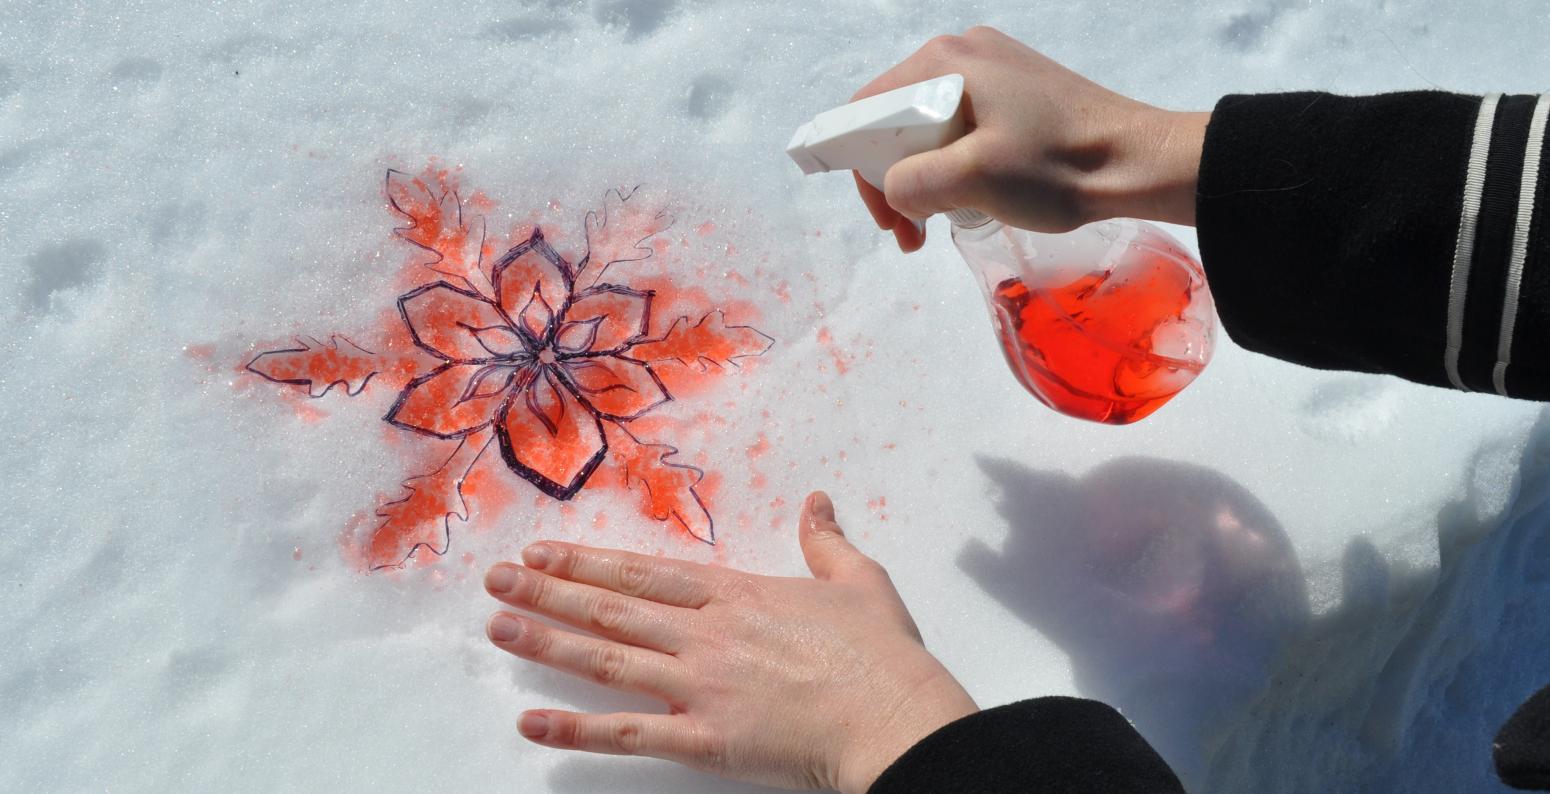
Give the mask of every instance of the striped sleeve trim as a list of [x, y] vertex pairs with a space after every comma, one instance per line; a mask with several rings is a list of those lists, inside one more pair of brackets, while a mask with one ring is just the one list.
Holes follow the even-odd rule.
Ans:
[[1510, 357], [1523, 273], [1529, 250], [1529, 234], [1532, 227], [1541, 157], [1547, 119], [1550, 114], [1550, 95], [1541, 95], [1536, 102], [1530, 124], [1519, 191], [1518, 206], [1514, 228], [1498, 337], [1497, 360], [1493, 370], [1493, 385], [1498, 395], [1507, 396], [1505, 380]]
[[1510, 368], [1512, 346], [1526, 319], [1518, 307], [1526, 282], [1537, 280], [1536, 245], [1532, 231], [1536, 226], [1536, 197], [1540, 195], [1544, 137], [1550, 122], [1550, 95], [1492, 95], [1481, 102], [1468, 162], [1448, 294], [1444, 364], [1448, 382], [1460, 389], [1508, 395], [1512, 375]]
[[1467, 390], [1459, 374], [1458, 365], [1463, 342], [1464, 319], [1468, 283], [1486, 174], [1486, 168], [1494, 119], [1500, 94], [1495, 92], [1483, 98], [1475, 123], [1464, 189], [1461, 215], [1451, 277], [1447, 317], [1445, 360], [1446, 374], [1456, 389]]

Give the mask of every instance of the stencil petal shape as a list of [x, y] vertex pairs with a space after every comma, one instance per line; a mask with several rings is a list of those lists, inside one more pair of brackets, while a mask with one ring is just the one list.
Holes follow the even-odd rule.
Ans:
[[605, 193], [603, 209], [586, 215], [585, 225], [588, 247], [588, 253], [580, 268], [582, 272], [577, 277], [583, 287], [589, 287], [601, 281], [614, 264], [644, 260], [653, 254], [648, 242], [651, 238], [671, 226], [674, 220], [669, 213], [644, 211], [640, 207], [629, 202], [635, 191], [629, 191], [611, 190]]
[[465, 203], [455, 188], [448, 186], [445, 174], [416, 177], [391, 169], [387, 172], [386, 192], [390, 208], [408, 221], [408, 225], [396, 228], [394, 234], [426, 252], [430, 258], [422, 263], [431, 270], [478, 291], [487, 283], [482, 270], [485, 224], [483, 216], [464, 214]]
[[579, 396], [598, 413], [610, 419], [625, 420], [636, 418], [671, 398], [656, 374], [645, 363], [617, 356], [596, 356], [566, 361], [565, 371]]
[[607, 447], [600, 418], [579, 401], [559, 379], [551, 367], [543, 367], [527, 382], [511, 391], [496, 421], [497, 434], [503, 458], [512, 470], [552, 497], [563, 500], [571, 499], [603, 460]]
[[554, 331], [553, 327], [569, 302], [572, 285], [569, 264], [545, 241], [541, 231], [535, 231], [528, 240], [512, 248], [494, 265], [493, 272], [497, 303], [510, 319], [519, 326], [530, 321], [544, 323], [540, 333], [532, 333], [537, 343], [547, 343]]
[[470, 292], [457, 288], [446, 282], [435, 282], [405, 294], [398, 299], [400, 312], [417, 346], [442, 359], [457, 362], [488, 361], [500, 355], [499, 346], [481, 341], [481, 335], [493, 342], [510, 331], [508, 324], [495, 305]]
[[553, 326], [557, 319], [553, 306], [543, 295], [541, 289], [535, 288], [526, 303], [515, 317], [520, 327], [528, 332], [530, 339], [539, 340], [548, 340]]
[[568, 352], [617, 352], [644, 338], [649, 328], [652, 293], [638, 291], [618, 285], [599, 285], [578, 295], [568, 311], [556, 341], [559, 346]]
[[696, 489], [705, 473], [696, 467], [674, 460], [680, 451], [671, 445], [641, 441], [622, 425], [615, 424], [610, 427], [611, 438], [610, 453], [622, 470], [631, 488], [639, 487], [642, 509], [655, 520], [671, 522], [702, 542], [715, 545], [714, 521]]
[[512, 365], [449, 363], [412, 381], [400, 394], [385, 420], [393, 425], [442, 438], [458, 438], [490, 424], [520, 370]]
[[452, 518], [468, 520], [468, 509], [461, 490], [463, 481], [492, 441], [493, 433], [487, 428], [466, 436], [437, 470], [407, 479], [402, 485], [408, 493], [398, 499], [380, 506], [375, 513], [382, 520], [371, 533], [366, 545], [368, 567], [373, 570], [388, 567], [398, 567], [422, 547], [438, 557], [447, 551], [449, 542], [449, 525]]
[[773, 338], [750, 326], [727, 324], [723, 313], [718, 310], [707, 313], [696, 323], [690, 323], [688, 317], [679, 317], [662, 338], [638, 343], [631, 348], [630, 355], [644, 361], [675, 361], [686, 366], [693, 366], [703, 371], [710, 366], [738, 366], [738, 359], [763, 355], [773, 343]]
[[299, 347], [265, 351], [256, 355], [245, 365], [245, 369], [274, 382], [299, 385], [307, 388], [309, 396], [317, 398], [340, 385], [348, 395], [358, 395], [383, 367], [382, 357], [336, 334], [326, 342], [309, 337], [295, 339]]

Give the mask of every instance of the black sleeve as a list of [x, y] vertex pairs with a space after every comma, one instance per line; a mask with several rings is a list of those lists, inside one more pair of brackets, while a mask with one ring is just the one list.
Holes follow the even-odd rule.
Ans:
[[1073, 792], [1184, 792], [1172, 770], [1118, 712], [1101, 702], [1069, 697], [1043, 697], [986, 710], [949, 724], [919, 742], [884, 771], [869, 790], [869, 794], [1000, 794], [1026, 791]]
[[1550, 686], [1546, 686], [1521, 706], [1507, 723], [1500, 729], [1493, 746], [1494, 763], [1499, 777], [1510, 786], [1521, 789], [1550, 790]]
[[1202, 259], [1224, 328], [1242, 347], [1312, 367], [1388, 373], [1417, 382], [1542, 400], [1550, 398], [1550, 249], [1545, 218], [1550, 175], [1541, 156], [1550, 101], [1527, 95], [1474, 97], [1437, 92], [1410, 92], [1358, 98], [1316, 93], [1226, 96], [1217, 104], [1207, 129], [1198, 182], [1197, 219]]

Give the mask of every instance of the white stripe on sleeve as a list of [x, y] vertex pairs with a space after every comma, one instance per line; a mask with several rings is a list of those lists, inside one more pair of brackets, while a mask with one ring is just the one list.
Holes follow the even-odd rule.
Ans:
[[1468, 283], [1486, 173], [1487, 162], [1495, 113], [1501, 94], [1493, 93], [1485, 96], [1482, 100], [1475, 124], [1463, 194], [1462, 209], [1451, 277], [1447, 317], [1445, 359], [1445, 368], [1450, 381], [1456, 389], [1467, 390], [1460, 377], [1458, 367], [1462, 345], [1464, 314]]
[[1518, 205], [1506, 278], [1506, 288], [1502, 310], [1496, 362], [1493, 372], [1493, 385], [1498, 394], [1506, 396], [1505, 377], [1510, 361], [1510, 354], [1524, 268], [1527, 256], [1530, 230], [1532, 225], [1542, 147], [1550, 108], [1550, 95], [1539, 95], [1531, 119], [1520, 186]]

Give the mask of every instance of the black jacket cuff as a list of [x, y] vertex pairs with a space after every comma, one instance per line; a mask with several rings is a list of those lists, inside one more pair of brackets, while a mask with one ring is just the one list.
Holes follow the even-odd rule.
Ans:
[[1001, 794], [1014, 791], [1091, 792], [1183, 792], [1183, 788], [1170, 768], [1118, 712], [1101, 702], [1071, 697], [1042, 697], [986, 710], [946, 725], [917, 744], [886, 769], [869, 790], [869, 794]]
[[1249, 349], [1311, 367], [1391, 373], [1418, 382], [1448, 386], [1444, 365], [1448, 300], [1466, 169], [1480, 98], [1436, 92], [1413, 92], [1358, 98], [1309, 93], [1224, 96], [1217, 105], [1207, 128], [1198, 182], [1197, 221], [1202, 259], [1223, 325], [1235, 342]]

